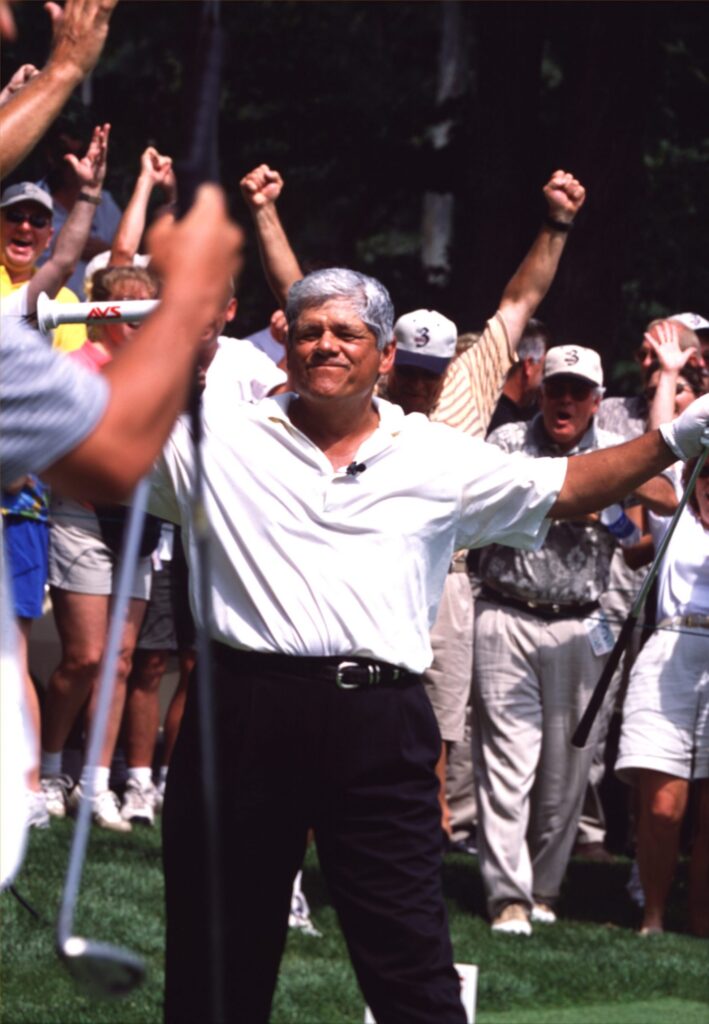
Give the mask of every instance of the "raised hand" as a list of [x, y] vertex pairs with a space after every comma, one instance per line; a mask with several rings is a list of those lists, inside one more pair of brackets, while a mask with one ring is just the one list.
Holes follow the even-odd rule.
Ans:
[[19, 91], [34, 77], [39, 74], [39, 70], [32, 64], [23, 64], [15, 72], [0, 93], [0, 106], [7, 102]]
[[158, 185], [165, 186], [170, 180], [174, 180], [174, 173], [172, 167], [173, 162], [171, 157], [159, 153], [156, 148], [152, 146], [148, 146], [144, 151], [141, 157], [141, 175], [149, 178], [154, 185]]
[[253, 210], [257, 210], [265, 206], [276, 202], [281, 193], [284, 183], [281, 175], [266, 164], [262, 164], [250, 172], [241, 179], [240, 185], [243, 197], [249, 207]]
[[644, 334], [644, 340], [652, 349], [660, 365], [661, 370], [675, 374], [679, 374], [692, 355], [694, 350], [690, 347], [684, 350], [680, 349], [680, 333], [678, 325], [671, 320], [663, 320], [653, 325], [649, 331]]
[[50, 17], [52, 25], [53, 47], [49, 63], [75, 67], [82, 77], [92, 71], [102, 51], [108, 32], [110, 18], [118, 0], [67, 0], [63, 8], [56, 2], [45, 2], [44, 7]]
[[80, 159], [73, 154], [65, 154], [64, 159], [69, 162], [80, 181], [83, 189], [98, 192], [102, 185], [106, 174], [108, 146], [111, 125], [107, 124], [95, 126], [89, 146], [85, 155]]
[[544, 187], [543, 191], [548, 207], [549, 216], [555, 220], [567, 223], [571, 223], [581, 208], [586, 198], [586, 191], [583, 185], [571, 174], [562, 170], [556, 170]]

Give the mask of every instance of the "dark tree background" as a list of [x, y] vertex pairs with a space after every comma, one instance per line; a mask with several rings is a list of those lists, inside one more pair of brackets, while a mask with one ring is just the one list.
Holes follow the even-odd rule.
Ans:
[[[398, 311], [429, 304], [453, 316], [462, 330], [474, 330], [493, 312], [505, 283], [533, 237], [543, 212], [540, 187], [555, 167], [569, 168], [587, 185], [589, 198], [572, 236], [559, 277], [541, 311], [558, 341], [575, 340], [600, 349], [608, 367], [622, 370], [650, 316], [689, 310], [709, 315], [709, 93], [709, 6], [699, 3], [630, 3], [286, 2], [223, 2], [221, 6], [226, 45], [220, 112], [221, 177], [241, 221], [247, 217], [238, 194], [238, 178], [263, 160], [282, 171], [287, 183], [280, 209], [296, 251], [307, 267], [341, 262], [380, 276], [391, 289]], [[195, 45], [199, 3], [122, 0], [115, 12], [106, 51], [84, 94], [92, 120], [113, 123], [109, 187], [122, 204], [129, 195], [143, 148], [150, 143], [176, 157], [184, 147], [184, 90], [191, 88], [187, 69]], [[2, 81], [24, 60], [42, 65], [49, 45], [48, 19], [38, 2], [18, 4], [19, 42], [4, 49]], [[448, 196], [450, 225], [449, 272], [435, 274], [421, 262], [424, 196]], [[264, 324], [273, 304], [262, 279], [254, 249], [243, 281], [237, 331], [246, 333]], [[39, 150], [12, 178], [38, 176], [44, 170]]]

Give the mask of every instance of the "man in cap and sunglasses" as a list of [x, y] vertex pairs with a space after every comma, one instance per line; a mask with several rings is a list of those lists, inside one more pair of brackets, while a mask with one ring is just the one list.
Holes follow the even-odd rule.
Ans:
[[[35, 183], [23, 182], [6, 187], [0, 198], [0, 298], [5, 312], [14, 311], [9, 309], [8, 298], [30, 284], [38, 271], [38, 261], [49, 245], [54, 234], [53, 223], [54, 206], [51, 195]], [[38, 291], [45, 291], [58, 301], [67, 303], [78, 302], [76, 294], [64, 285], [77, 263], [85, 238], [88, 234], [95, 207], [88, 198], [77, 210], [76, 216], [67, 225], [67, 231], [60, 234], [55, 253], [44, 265], [41, 277], [34, 283], [32, 299], [22, 303], [22, 312], [34, 313]], [[86, 330], [83, 324], [61, 325], [54, 333], [53, 346], [67, 350], [80, 347], [86, 339]], [[87, 196], [100, 193], [103, 174], [101, 180], [93, 184], [87, 182], [84, 191]], [[103, 173], [105, 173], [105, 153], [103, 159]]]
[[[554, 923], [554, 909], [577, 830], [595, 746], [580, 750], [571, 747], [570, 738], [614, 641], [598, 603], [607, 585], [609, 565], [617, 541], [596, 515], [552, 524], [543, 546], [532, 552], [494, 544], [482, 550], [479, 569], [483, 587], [477, 606], [474, 652], [473, 705], [476, 718], [474, 762], [478, 801], [478, 846], [493, 932], [530, 935], [533, 922]], [[594, 425], [603, 392], [602, 360], [596, 351], [573, 344], [550, 348], [545, 361], [540, 412], [532, 421], [504, 424], [487, 439], [507, 452], [521, 452], [531, 457], [578, 455], [618, 444], [623, 439]]]

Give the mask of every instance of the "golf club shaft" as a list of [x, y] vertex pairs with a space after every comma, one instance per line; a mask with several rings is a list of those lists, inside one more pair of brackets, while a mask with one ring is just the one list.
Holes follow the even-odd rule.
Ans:
[[[137, 484], [129, 514], [118, 571], [116, 592], [98, 686], [98, 696], [84, 763], [93, 768], [98, 765], [106, 733], [115, 685], [116, 669], [129, 599], [130, 584], [136, 565], [144, 522], [150, 483], [147, 477]], [[57, 940], [60, 951], [73, 932], [73, 923], [91, 823], [93, 791], [84, 792], [79, 802], [78, 813], [57, 924]]]
[[37, 319], [39, 330], [44, 334], [63, 324], [72, 323], [137, 322], [144, 320], [160, 305], [159, 300], [115, 300], [99, 302], [86, 302], [66, 303], [50, 299], [46, 293], [40, 293], [37, 304]]
[[574, 747], [581, 748], [585, 746], [594, 723], [621, 657], [628, 644], [678, 522], [688, 502], [709, 453], [709, 447], [705, 447], [697, 462], [671, 521], [658, 547], [655, 557], [611, 652], [572, 738], [571, 742]]

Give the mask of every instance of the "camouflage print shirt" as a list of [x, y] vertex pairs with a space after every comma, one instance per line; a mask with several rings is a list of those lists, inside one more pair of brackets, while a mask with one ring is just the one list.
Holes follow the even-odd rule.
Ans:
[[[541, 548], [536, 551], [524, 551], [497, 544], [485, 547], [480, 553], [480, 575], [485, 585], [517, 600], [573, 606], [598, 600], [607, 587], [610, 561], [617, 542], [605, 527], [598, 523], [560, 521], [553, 523]], [[546, 433], [540, 413], [532, 421], [505, 424], [490, 434], [488, 441], [508, 452], [522, 451], [531, 457], [558, 456], [562, 454]], [[622, 437], [600, 429], [592, 422], [577, 446], [568, 454], [573, 456], [623, 443]]]
[[595, 421], [598, 428], [620, 435], [623, 439], [628, 440], [638, 437], [647, 432], [648, 406], [645, 397], [641, 395], [626, 397], [611, 397], [602, 400]]

